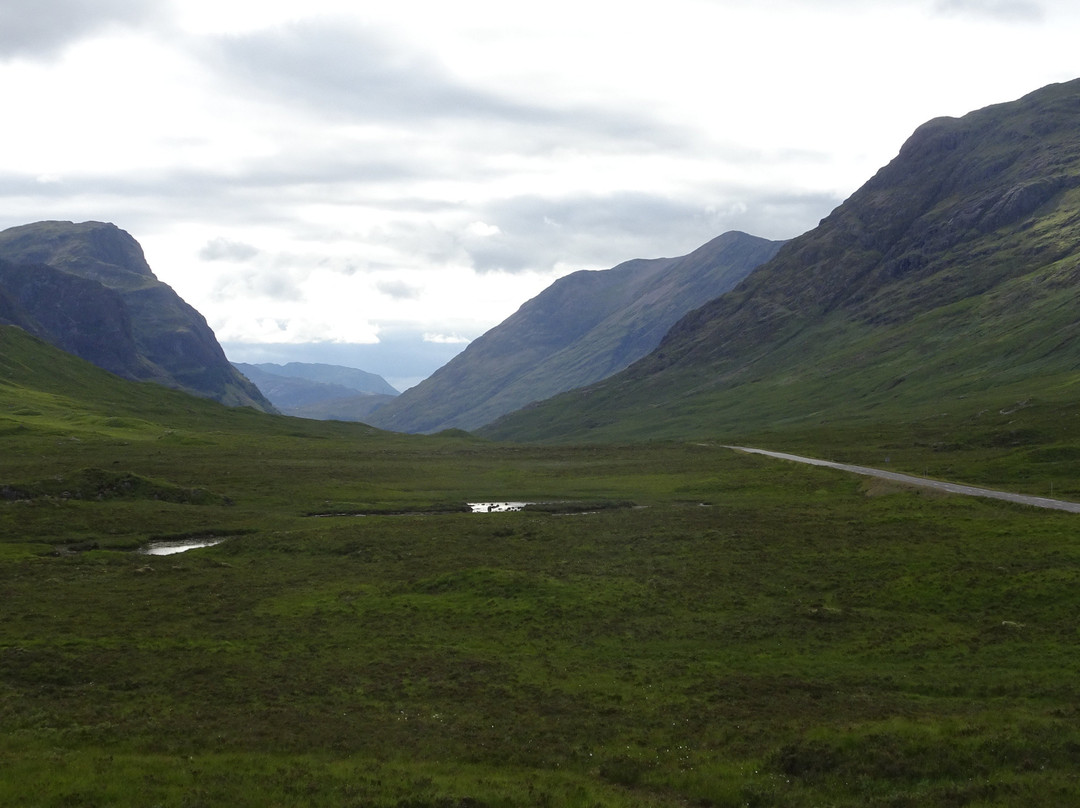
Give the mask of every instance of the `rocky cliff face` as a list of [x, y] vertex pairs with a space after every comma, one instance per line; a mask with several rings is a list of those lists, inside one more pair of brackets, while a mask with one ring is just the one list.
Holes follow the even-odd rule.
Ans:
[[560, 279], [495, 328], [480, 337], [434, 375], [370, 415], [367, 421], [382, 428], [411, 432], [431, 432], [451, 428], [473, 429], [531, 402], [596, 381], [617, 372], [655, 347], [671, 325], [687, 312], [730, 289], [751, 270], [775, 254], [781, 243], [735, 232], [722, 235], [682, 258], [636, 259], [605, 271], [580, 271]]
[[700, 358], [728, 356], [749, 342], [769, 337], [777, 327], [796, 329], [837, 311], [859, 324], [899, 324], [927, 311], [982, 294], [1008, 280], [1075, 254], [1076, 244], [1065, 235], [1075, 224], [1075, 212], [1063, 211], [1057, 224], [1036, 215], [1044, 206], [1047, 218], [1058, 215], [1050, 208], [1071, 207], [1069, 192], [1080, 187], [1080, 84], [1080, 80], [1045, 88], [1014, 102], [992, 106], [958, 118], [938, 118], [919, 127], [890, 162], [815, 229], [789, 243], [782, 252], [731, 295], [713, 302], [674, 328], [663, 347], [668, 361], [688, 353]]
[[132, 375], [131, 370], [136, 369], [143, 373], [151, 372], [136, 352], [130, 316], [119, 294], [95, 281], [68, 274], [44, 264], [14, 264], [0, 259], [0, 285], [13, 304], [6, 314], [0, 310], [1, 318], [49, 341], [61, 349], [92, 361], [100, 367], [118, 375]]
[[230, 365], [205, 319], [152, 273], [136, 240], [113, 224], [100, 223], [43, 222], [11, 228], [0, 233], [0, 321], [18, 325], [45, 340], [124, 378], [160, 383], [236, 406], [250, 406], [270, 412], [274, 409], [257, 388]]

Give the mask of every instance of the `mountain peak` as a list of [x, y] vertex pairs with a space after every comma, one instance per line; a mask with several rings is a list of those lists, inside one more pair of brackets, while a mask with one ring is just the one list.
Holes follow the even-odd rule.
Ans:
[[157, 280], [147, 262], [141, 246], [130, 234], [111, 223], [92, 221], [77, 223], [66, 221], [44, 221], [10, 228], [0, 232], [0, 248], [7, 259], [17, 263], [30, 264], [45, 263], [55, 268], [112, 285], [131, 284]]
[[519, 308], [515, 314], [474, 341], [466, 349], [429, 378], [373, 413], [368, 420], [375, 426], [403, 431], [434, 432], [450, 428], [474, 429], [530, 402], [596, 381], [617, 372], [655, 347], [669, 327], [688, 311], [732, 288], [757, 266], [775, 254], [781, 243], [733, 231], [722, 235], [684, 256], [673, 258], [634, 259], [607, 270], [575, 272], [561, 278]]
[[233, 405], [246, 405], [273, 412], [273, 407], [252, 384], [229, 364], [205, 318], [154, 276], [136, 239], [111, 223], [47, 221], [0, 230], [0, 321], [15, 323], [52, 344], [125, 378], [157, 382]]

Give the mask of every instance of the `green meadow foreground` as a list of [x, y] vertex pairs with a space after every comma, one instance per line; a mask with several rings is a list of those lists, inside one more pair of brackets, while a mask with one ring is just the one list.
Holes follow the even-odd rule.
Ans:
[[[40, 346], [8, 333], [0, 364], [0, 802], [4, 806], [743, 806], [1069, 805], [1078, 800], [1080, 634], [1075, 620], [1080, 563], [1078, 516], [967, 498], [930, 495], [825, 470], [743, 455], [704, 442], [550, 447], [487, 443], [462, 435], [400, 437], [357, 425], [305, 421], [237, 411], [146, 385], [127, 384], [48, 352], [48, 381], [38, 371]], [[1039, 445], [967, 452], [897, 447], [891, 456], [910, 471], [960, 469], [1027, 489], [1053, 472], [1060, 496], [1076, 487], [1076, 447]], [[220, 545], [166, 557], [135, 552], [154, 538], [223, 537]], [[543, 509], [487, 514], [461, 513], [465, 501], [549, 502]]]

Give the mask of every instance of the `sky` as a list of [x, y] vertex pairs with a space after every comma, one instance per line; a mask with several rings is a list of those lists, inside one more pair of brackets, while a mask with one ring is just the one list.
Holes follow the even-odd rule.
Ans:
[[783, 240], [811, 229], [893, 157], [916, 127], [935, 116], [954, 116], [1080, 76], [1080, 4], [1066, 0], [552, 0], [541, 3], [415, 0], [2, 0], [0, 21], [0, 229], [41, 220], [111, 221], [139, 240], [155, 273], [205, 316], [231, 360], [244, 362], [328, 361], [379, 373], [400, 390], [420, 381], [559, 277], [576, 270], [609, 268], [629, 259], [682, 255], [730, 229]]

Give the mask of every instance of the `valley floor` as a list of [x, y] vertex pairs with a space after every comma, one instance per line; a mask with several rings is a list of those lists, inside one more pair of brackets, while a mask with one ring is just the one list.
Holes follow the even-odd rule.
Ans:
[[[1080, 795], [1075, 590], [1080, 581], [1080, 552], [1073, 515], [898, 487], [869, 491], [862, 479], [714, 447], [677, 444], [551, 448], [490, 444], [466, 438], [385, 436], [362, 427], [240, 415], [244, 427], [195, 432], [177, 420], [168, 431], [133, 421], [83, 422], [76, 433], [9, 431], [18, 451], [0, 457], [0, 479], [14, 494], [0, 503], [0, 803], [9, 806], [562, 806], [888, 806], [1068, 804]], [[576, 502], [580, 508], [475, 514], [455, 511], [455, 502]], [[131, 552], [149, 541], [223, 537], [218, 545], [157, 558]], [[84, 496], [85, 486], [111, 480], [106, 496]]]

